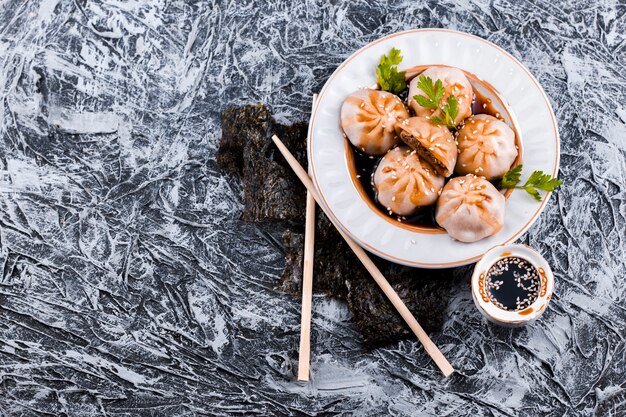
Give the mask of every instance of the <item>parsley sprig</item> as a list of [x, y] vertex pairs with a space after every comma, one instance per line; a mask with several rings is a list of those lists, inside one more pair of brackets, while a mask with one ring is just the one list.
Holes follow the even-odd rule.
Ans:
[[422, 75], [420, 75], [417, 86], [427, 95], [425, 96], [419, 95], [415, 95], [414, 98], [420, 105], [426, 108], [437, 108], [445, 92], [442, 81], [438, 79], [434, 84], [433, 80], [429, 77]]
[[453, 128], [456, 128], [455, 120], [458, 114], [458, 102], [455, 96], [451, 95], [447, 98], [447, 102], [443, 107], [439, 107], [442, 98], [445, 92], [445, 89], [441, 80], [437, 80], [433, 83], [432, 78], [422, 75], [419, 76], [417, 87], [423, 91], [426, 96], [416, 95], [413, 97], [417, 102], [420, 105], [426, 108], [438, 108], [441, 112], [442, 117], [436, 116], [430, 117], [433, 122]]
[[553, 191], [562, 184], [562, 180], [552, 177], [542, 171], [534, 171], [527, 180], [523, 186], [516, 185], [519, 183], [522, 171], [522, 164], [520, 164], [510, 170], [505, 174], [500, 182], [500, 189], [509, 189], [514, 188], [523, 189], [537, 201], [541, 201], [542, 198], [538, 190], [549, 192]]
[[439, 124], [445, 125], [448, 127], [456, 128], [455, 118], [457, 117], [458, 113], [458, 103], [454, 95], [450, 95], [447, 100], [447, 103], [441, 110], [444, 118], [442, 119], [437, 116], [431, 117], [431, 120]]
[[405, 71], [398, 71], [397, 65], [400, 64], [403, 58], [400, 51], [396, 48], [392, 48], [388, 55], [383, 55], [376, 70], [377, 77], [377, 81], [381, 89], [396, 94], [402, 92], [405, 88], [406, 90]]

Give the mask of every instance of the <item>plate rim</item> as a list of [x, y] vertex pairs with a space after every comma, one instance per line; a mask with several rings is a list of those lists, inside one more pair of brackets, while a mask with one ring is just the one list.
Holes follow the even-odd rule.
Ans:
[[[515, 57], [503, 48], [484, 38], [465, 32], [443, 28], [416, 28], [393, 33], [377, 39], [368, 43], [353, 53], [340, 64], [327, 79], [319, 94], [311, 115], [307, 137], [307, 157], [309, 166], [311, 170], [311, 178], [320, 198], [320, 202], [333, 224], [338, 227], [362, 247], [366, 249], [371, 253], [396, 263], [408, 266], [433, 269], [464, 266], [478, 261], [489, 249], [485, 250], [482, 254], [465, 259], [448, 262], [437, 262], [429, 263], [403, 259], [382, 251], [356, 237], [337, 217], [329, 206], [327, 201], [320, 189], [312, 156], [311, 150], [312, 146], [313, 128], [317, 114], [320, 108], [321, 98], [329, 87], [330, 81], [335, 78], [348, 63], [366, 50], [379, 43], [400, 36], [422, 32], [447, 33], [466, 37], [483, 43], [495, 49], [512, 60], [529, 78], [536, 87], [547, 106], [554, 130], [555, 144], [556, 149], [554, 170], [552, 176], [556, 177], [559, 171], [560, 163], [560, 135], [558, 125], [554, 111], [545, 90], [530, 71]], [[525, 225], [507, 240], [496, 245], [506, 245], [514, 242], [533, 225], [543, 211], [552, 194], [550, 191], [545, 196], [541, 203]]]

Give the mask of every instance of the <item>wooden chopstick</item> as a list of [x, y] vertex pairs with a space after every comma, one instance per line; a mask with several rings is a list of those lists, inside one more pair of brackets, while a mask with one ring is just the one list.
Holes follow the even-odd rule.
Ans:
[[340, 229], [320, 204], [320, 198], [316, 191], [310, 178], [307, 173], [298, 162], [277, 136], [273, 134], [272, 139], [291, 167], [299, 178], [342, 236], [397, 310], [423, 345], [426, 351], [446, 377], [453, 373], [454, 369], [441, 352], [428, 336], [403, 302], [380, 271], [361, 247]]
[[[313, 271], [314, 253], [315, 222], [315, 200], [311, 193], [307, 190], [306, 207], [305, 240], [304, 239], [303, 270], [302, 295], [301, 320], [301, 326], [299, 352], [298, 369], [298, 380], [305, 382], [309, 380], [310, 365], [310, 341], [311, 319], [312, 297]], [[311, 115], [317, 99], [317, 94], [313, 94]]]

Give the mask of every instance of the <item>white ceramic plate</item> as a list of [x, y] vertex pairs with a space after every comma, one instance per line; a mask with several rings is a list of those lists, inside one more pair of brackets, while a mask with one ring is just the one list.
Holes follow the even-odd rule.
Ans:
[[511, 243], [529, 228], [544, 208], [549, 195], [545, 196], [542, 202], [535, 201], [524, 190], [514, 190], [507, 200], [504, 226], [497, 235], [472, 243], [463, 243], [454, 240], [446, 234], [423, 233], [405, 229], [389, 221], [369, 207], [357, 190], [350, 176], [344, 138], [340, 126], [340, 108], [345, 98], [358, 89], [376, 84], [375, 69], [381, 56], [393, 47], [400, 49], [404, 58], [400, 69], [421, 65], [449, 65], [468, 71], [483, 79], [497, 89], [516, 118], [522, 139], [523, 181], [536, 169], [557, 176], [559, 164], [559, 139], [557, 123], [551, 106], [541, 86], [521, 63], [501, 48], [481, 38], [465, 33], [441, 29], [418, 29], [393, 34], [366, 45], [343, 62], [327, 81], [319, 95], [311, 118], [308, 147], [312, 179], [322, 199], [321, 203], [337, 225], [368, 251], [392, 261], [411, 266], [427, 268], [441, 268], [465, 265], [476, 261], [493, 246]]

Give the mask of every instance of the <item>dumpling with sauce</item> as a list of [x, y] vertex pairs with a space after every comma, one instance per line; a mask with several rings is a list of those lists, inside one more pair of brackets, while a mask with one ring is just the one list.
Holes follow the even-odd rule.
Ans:
[[421, 159], [415, 151], [406, 146], [399, 146], [389, 151], [380, 161], [373, 176], [373, 183], [377, 201], [390, 212], [402, 216], [411, 215], [420, 207], [431, 205], [435, 203], [444, 185], [445, 180], [443, 176], [438, 175], [429, 163]]
[[416, 116], [432, 117], [434, 115], [442, 118], [441, 111], [436, 108], [427, 108], [420, 105], [413, 97], [417, 95], [427, 96], [418, 86], [420, 75], [423, 75], [432, 79], [433, 85], [437, 80], [441, 80], [445, 91], [438, 107], [443, 107], [447, 102], [449, 96], [454, 95], [458, 104], [458, 113], [455, 119], [455, 124], [459, 124], [462, 120], [470, 116], [472, 112], [473, 89], [471, 84], [461, 69], [451, 67], [434, 66], [427, 69], [419, 75], [413, 78], [409, 84], [409, 94], [408, 103], [410, 107], [415, 113]]
[[391, 93], [377, 90], [364, 89], [347, 96], [341, 108], [341, 126], [347, 138], [355, 147], [369, 155], [380, 156], [399, 143], [395, 127], [396, 123], [409, 117], [406, 107], [398, 97]]
[[438, 224], [445, 229], [451, 237], [462, 242], [474, 242], [497, 233], [502, 227], [504, 223], [505, 205], [505, 198], [489, 181], [474, 175], [467, 175], [453, 178], [445, 185], [437, 202], [435, 217]]
[[459, 152], [455, 169], [456, 174], [464, 175], [472, 173], [484, 177], [489, 180], [501, 178], [510, 168], [517, 157], [518, 153], [515, 143], [515, 133], [506, 123], [490, 115], [484, 114], [477, 114], [465, 120], [457, 135], [458, 148]]
[[422, 160], [427, 161], [435, 170], [440, 175], [447, 177], [453, 173], [457, 158], [457, 147], [453, 135], [447, 127], [432, 122], [425, 117], [412, 117], [402, 121], [397, 124], [399, 135], [401, 140], [415, 150]]

